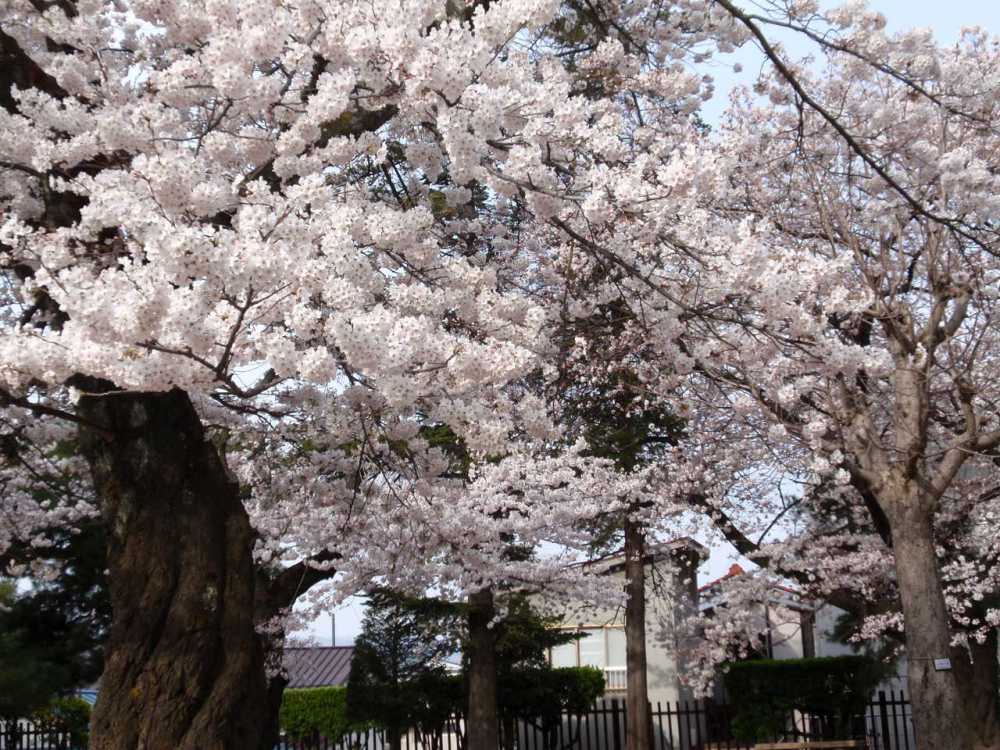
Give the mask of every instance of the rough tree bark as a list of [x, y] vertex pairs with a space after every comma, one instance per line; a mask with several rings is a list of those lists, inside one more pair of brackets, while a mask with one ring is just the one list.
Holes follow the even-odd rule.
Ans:
[[488, 588], [469, 595], [468, 634], [468, 710], [466, 718], [467, 750], [497, 750], [499, 732], [497, 698], [496, 628], [489, 626], [495, 615], [493, 590]]
[[934, 660], [948, 659], [952, 652], [948, 614], [936, 556], [931, 513], [927, 503], [909, 493], [902, 494], [885, 505], [891, 524], [897, 581], [905, 624], [906, 655], [908, 666], [908, 685], [912, 701], [915, 736], [919, 750], [966, 750], [972, 747], [971, 731], [965, 720], [965, 709], [955, 669], [938, 669]]
[[998, 710], [998, 698], [1000, 694], [1000, 670], [998, 666], [998, 632], [992, 629], [983, 643], [971, 642], [968, 649], [961, 647], [954, 648], [952, 658], [965, 709], [966, 723], [970, 730], [972, 746], [975, 750], [1000, 750], [1000, 714]]
[[99, 428], [81, 427], [81, 447], [89, 463], [108, 533], [108, 578], [114, 617], [105, 652], [105, 669], [91, 727], [92, 750], [257, 749], [274, 702], [265, 671], [265, 644], [255, 630], [255, 577], [252, 558], [254, 535], [235, 483], [229, 477], [215, 448], [206, 440], [199, 417], [185, 392], [174, 390], [167, 393], [116, 392], [81, 397], [78, 414]]
[[645, 609], [645, 537], [641, 526], [634, 521], [626, 519], [624, 528], [625, 536], [625, 591], [626, 595], [625, 616], [626, 660], [626, 750], [652, 750], [652, 720], [648, 694], [646, 654]]

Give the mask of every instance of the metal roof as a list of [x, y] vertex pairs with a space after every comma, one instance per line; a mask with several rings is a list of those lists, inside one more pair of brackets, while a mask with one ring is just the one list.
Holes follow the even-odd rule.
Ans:
[[336, 647], [293, 647], [285, 648], [283, 661], [289, 680], [287, 687], [294, 688], [341, 686], [347, 683], [354, 646], [338, 646]]

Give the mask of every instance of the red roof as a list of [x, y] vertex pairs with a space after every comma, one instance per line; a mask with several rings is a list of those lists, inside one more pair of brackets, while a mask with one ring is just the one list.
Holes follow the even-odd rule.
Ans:
[[745, 573], [744, 569], [738, 564], [732, 564], [728, 572], [724, 575], [699, 587], [699, 592], [704, 591], [730, 578], [741, 575]]
[[[732, 564], [726, 574], [699, 587], [698, 591], [703, 592], [712, 588], [724, 581], [737, 576], [745, 574], [746, 571], [738, 564]], [[790, 587], [776, 584], [772, 588], [772, 590], [778, 590], [790, 594], [795, 597], [802, 597], [802, 591]]]
[[283, 663], [289, 679], [287, 687], [295, 688], [341, 686], [347, 683], [354, 646], [338, 646], [336, 647], [291, 647], [285, 649]]

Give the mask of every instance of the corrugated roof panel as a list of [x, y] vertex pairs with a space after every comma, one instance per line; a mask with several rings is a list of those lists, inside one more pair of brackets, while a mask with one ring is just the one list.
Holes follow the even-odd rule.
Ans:
[[289, 679], [288, 688], [341, 686], [347, 683], [354, 647], [339, 646], [337, 647], [302, 647], [286, 648], [284, 652], [284, 664]]

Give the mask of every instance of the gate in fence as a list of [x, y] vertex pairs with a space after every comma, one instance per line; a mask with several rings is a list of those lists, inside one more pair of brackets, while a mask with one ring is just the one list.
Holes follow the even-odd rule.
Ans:
[[[627, 718], [623, 703], [617, 700], [597, 702], [586, 714], [562, 714], [560, 721], [547, 724], [534, 720], [522, 719], [502, 722], [499, 750], [624, 750]], [[651, 732], [653, 750], [750, 750], [755, 743], [735, 740], [731, 722], [736, 712], [734, 706], [706, 701], [683, 701], [653, 706]], [[853, 718], [852, 737], [839, 739], [863, 739], [870, 750], [913, 750], [914, 744], [910, 703], [903, 694], [878, 692], [863, 713]], [[465, 731], [463, 718], [455, 715], [443, 726], [430, 731], [405, 733], [400, 740], [400, 750], [465, 750]], [[275, 750], [390, 750], [384, 734], [378, 730], [349, 734], [335, 743], [319, 736], [304, 740], [285, 740]], [[823, 717], [797, 712], [789, 717], [784, 734], [759, 739], [770, 742], [823, 735]]]

